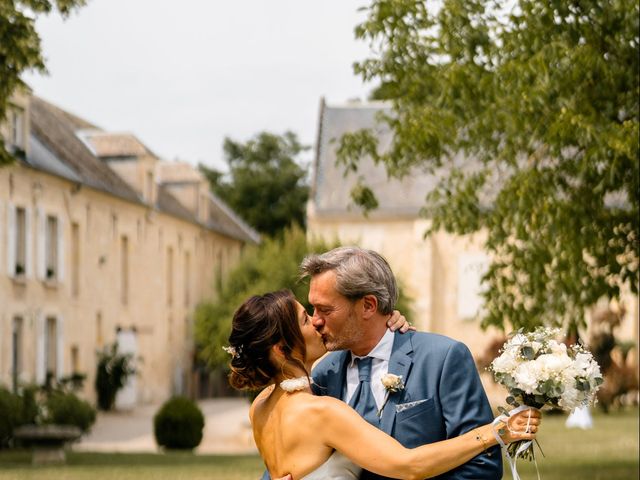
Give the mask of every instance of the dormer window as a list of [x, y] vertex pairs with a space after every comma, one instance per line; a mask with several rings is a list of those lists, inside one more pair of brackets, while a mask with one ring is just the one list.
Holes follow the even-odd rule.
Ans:
[[24, 110], [13, 105], [8, 112], [9, 128], [8, 144], [9, 150], [15, 153], [26, 151], [25, 119]]

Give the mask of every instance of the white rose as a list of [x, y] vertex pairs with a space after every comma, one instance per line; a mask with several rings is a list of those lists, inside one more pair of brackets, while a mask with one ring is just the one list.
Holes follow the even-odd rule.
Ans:
[[573, 386], [565, 385], [565, 388], [560, 398], [558, 403], [561, 408], [565, 410], [573, 410], [578, 407], [582, 405], [584, 400], [584, 396]]
[[513, 375], [519, 388], [528, 394], [532, 394], [536, 392], [536, 389], [539, 382], [538, 377], [538, 370], [534, 362], [524, 362], [518, 366]]
[[556, 375], [561, 373], [572, 365], [571, 359], [566, 355], [544, 354], [538, 357], [534, 362], [539, 365], [540, 371], [544, 373], [546, 377], [556, 374]]
[[523, 334], [516, 334], [509, 342], [510, 345], [519, 346], [528, 343], [528, 341], [527, 337]]
[[558, 355], [566, 355], [567, 351], [567, 346], [563, 343], [559, 343], [555, 340], [551, 340], [549, 343], [549, 347], [550, 347], [552, 353]]
[[517, 367], [519, 363], [514, 351], [515, 350], [511, 349], [506, 351], [500, 356], [493, 360], [492, 365], [492, 370], [497, 373], [512, 373]]

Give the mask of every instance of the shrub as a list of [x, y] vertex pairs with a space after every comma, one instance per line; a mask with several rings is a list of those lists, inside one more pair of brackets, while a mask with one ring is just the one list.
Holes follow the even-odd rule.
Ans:
[[192, 401], [184, 397], [173, 397], [162, 405], [154, 417], [154, 433], [157, 444], [168, 449], [180, 449], [191, 450], [199, 445], [203, 437], [204, 417], [198, 406]]
[[77, 397], [74, 393], [61, 391], [57, 390], [50, 393], [47, 397], [45, 403], [47, 414], [45, 419], [45, 423], [72, 425], [77, 426], [83, 433], [87, 432], [96, 419], [96, 411], [89, 403]]
[[127, 379], [130, 375], [135, 374], [135, 369], [133, 365], [133, 359], [131, 354], [119, 354], [117, 348], [117, 344], [114, 344], [109, 347], [105, 348], [102, 352], [98, 352], [98, 358], [95, 385], [97, 396], [98, 407], [103, 410], [110, 410], [114, 405], [117, 392], [125, 385]]
[[4, 448], [8, 447], [12, 438], [14, 428], [21, 424], [23, 413], [22, 401], [20, 397], [14, 394], [5, 388], [0, 386], [0, 448]]

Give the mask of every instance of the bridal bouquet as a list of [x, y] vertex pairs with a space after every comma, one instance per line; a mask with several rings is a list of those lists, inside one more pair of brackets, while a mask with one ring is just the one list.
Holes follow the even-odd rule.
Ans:
[[[546, 406], [556, 407], [566, 411], [573, 411], [578, 407], [592, 405], [595, 400], [595, 395], [603, 381], [599, 366], [590, 352], [580, 345], [567, 346], [555, 340], [560, 333], [559, 329], [538, 327], [534, 332], [525, 333], [521, 330], [515, 333], [504, 345], [499, 356], [494, 360], [489, 368], [493, 373], [495, 380], [506, 387], [509, 393], [506, 402], [515, 408], [526, 406], [534, 407], [539, 409]], [[507, 451], [508, 458], [521, 456], [529, 460], [535, 460], [532, 443], [528, 440], [509, 444]], [[501, 413], [507, 414], [505, 408], [500, 408]]]

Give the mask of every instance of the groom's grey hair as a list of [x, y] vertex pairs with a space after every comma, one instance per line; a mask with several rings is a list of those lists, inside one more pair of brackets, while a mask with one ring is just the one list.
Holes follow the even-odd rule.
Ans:
[[314, 276], [330, 270], [336, 271], [336, 291], [351, 300], [355, 300], [367, 295], [374, 295], [378, 302], [378, 311], [383, 314], [391, 314], [398, 299], [398, 289], [395, 277], [388, 263], [383, 256], [374, 251], [353, 246], [337, 247], [325, 253], [308, 255], [302, 262], [300, 267], [301, 277]]

